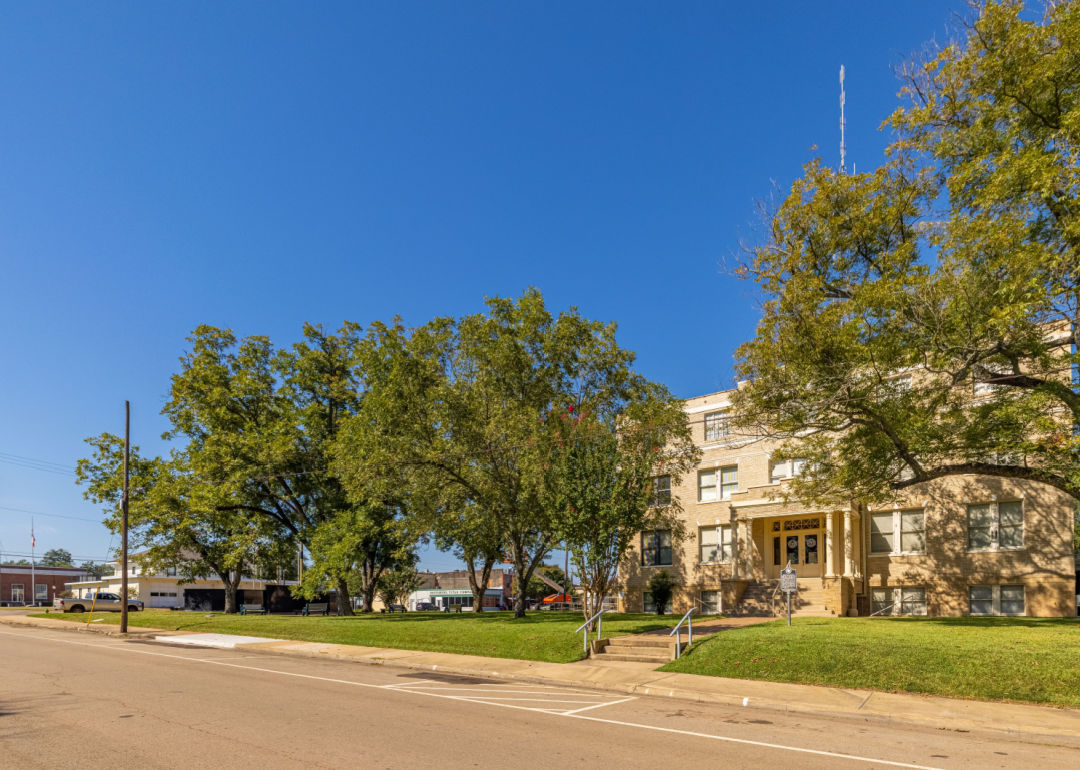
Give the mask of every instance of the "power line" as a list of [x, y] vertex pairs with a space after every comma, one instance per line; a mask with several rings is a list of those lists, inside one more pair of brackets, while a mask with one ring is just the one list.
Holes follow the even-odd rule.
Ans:
[[[41, 563], [42, 554], [33, 554], [29, 552], [21, 552], [8, 550], [4, 550], [1, 554], [6, 557], [28, 558], [32, 557], [36, 559], [36, 565], [40, 567], [43, 566]], [[71, 558], [74, 561], [85, 561], [104, 562], [114, 560], [113, 558], [107, 557], [93, 557], [72, 555]], [[76, 567], [79, 565], [71, 565]]]
[[26, 462], [44, 466], [50, 466], [61, 471], [70, 472], [70, 464], [58, 463], [38, 458], [29, 457], [7, 452], [0, 451], [0, 459], [7, 458], [11, 460]]
[[6, 506], [0, 505], [0, 510], [57, 518], [96, 523], [104, 523], [99, 519], [92, 519], [81, 517], [51, 513]]
[[62, 469], [58, 464], [55, 468], [52, 463], [47, 463], [43, 461], [38, 461], [27, 458], [22, 458], [4, 453], [0, 453], [0, 462], [22, 468], [32, 470], [70, 477], [75, 477], [76, 475], [74, 471]]

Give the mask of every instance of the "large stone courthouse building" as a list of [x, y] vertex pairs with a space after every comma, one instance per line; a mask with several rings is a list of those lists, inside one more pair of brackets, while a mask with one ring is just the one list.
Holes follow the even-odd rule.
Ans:
[[676, 583], [672, 609], [679, 613], [696, 606], [698, 613], [758, 614], [782, 610], [783, 603], [776, 589], [779, 572], [788, 562], [797, 570], [799, 591], [794, 605], [799, 613], [843, 616], [872, 614], [950, 616], [975, 615], [1072, 616], [1077, 614], [1077, 567], [1072, 542], [1075, 501], [1059, 489], [1037, 482], [973, 475], [945, 478], [906, 489], [889, 505], [871, 508], [857, 502], [841, 507], [815, 507], [784, 499], [785, 486], [803, 469], [800, 460], [774, 462], [770, 456], [777, 443], [732, 434], [727, 417], [732, 390], [687, 399], [684, 407], [702, 455], [699, 467], [674, 486], [663, 475], [657, 479], [657, 494], [678, 496], [688, 537], [678, 543], [665, 531], [642, 532], [629, 562], [620, 572], [620, 606], [626, 611], [653, 611], [647, 583], [660, 568], [669, 571]]

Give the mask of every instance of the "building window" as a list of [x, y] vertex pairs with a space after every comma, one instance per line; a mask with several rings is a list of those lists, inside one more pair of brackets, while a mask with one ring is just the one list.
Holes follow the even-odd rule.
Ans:
[[993, 615], [993, 588], [990, 586], [970, 586], [969, 605], [969, 611], [971, 615]]
[[700, 614], [705, 615], [712, 615], [719, 614], [721, 610], [721, 592], [715, 590], [711, 591], [702, 591], [701, 598], [701, 610]]
[[924, 616], [927, 614], [926, 607], [926, 593], [925, 588], [921, 587], [915, 588], [900, 588], [901, 595], [900, 610], [902, 615], [915, 615]]
[[871, 554], [892, 553], [894, 544], [893, 512], [879, 512], [871, 514]]
[[717, 500], [717, 470], [699, 471], [699, 502], [711, 502]]
[[1023, 505], [1021, 501], [1009, 501], [975, 504], [967, 506], [968, 528], [968, 550], [1017, 549], [1023, 548], [1024, 538]]
[[1025, 615], [1025, 598], [1024, 585], [1003, 585], [1001, 586], [970, 586], [969, 591], [969, 611], [971, 615], [979, 615], [983, 616], [996, 615], [1021, 616]]
[[672, 552], [670, 532], [665, 529], [641, 533], [642, 566], [670, 566], [672, 562]]
[[703, 563], [730, 562], [732, 553], [731, 525], [718, 525], [718, 526], [699, 528], [700, 560]]
[[728, 466], [720, 469], [720, 496], [722, 500], [730, 499], [731, 495], [737, 491], [737, 466]]
[[11, 587], [11, 601], [21, 603], [25, 602], [24, 593], [24, 584], [18, 583], [20, 584], [13, 583]]
[[[651, 593], [647, 591], [643, 593], [643, 612], [648, 613], [655, 614], [656, 610], [656, 606], [653, 600]], [[665, 607], [665, 613], [672, 613], [672, 599], [669, 597], [668, 601]]]
[[35, 601], [48, 601], [49, 595], [49, 586], [46, 584], [35, 584]]
[[893, 616], [899, 615], [916, 616], [923, 616], [927, 615], [926, 594], [926, 587], [871, 588], [871, 610], [874, 615]]
[[727, 466], [722, 468], [699, 471], [699, 502], [710, 502], [730, 499], [731, 495], [737, 491], [738, 471], [737, 466]]
[[652, 493], [650, 499], [650, 506], [668, 506], [671, 502], [671, 479], [670, 474], [654, 477], [653, 482]]
[[704, 416], [705, 436], [705, 441], [715, 441], [720, 440], [730, 435], [730, 425], [729, 418], [726, 413], [722, 412], [709, 413]]
[[921, 509], [913, 509], [871, 513], [871, 554], [912, 554], [925, 553], [925, 512]]
[[1025, 598], [1024, 587], [1021, 585], [1003, 586], [1000, 586], [1000, 596], [999, 611], [1001, 615], [1008, 615], [1021, 616], [1025, 615]]
[[801, 458], [795, 458], [787, 460], [777, 461], [772, 466], [770, 477], [772, 483], [777, 483], [783, 480], [788, 479], [802, 475], [805, 469], [806, 460]]
[[871, 610], [873, 615], [878, 615], [891, 614], [891, 589], [875, 588], [871, 590]]

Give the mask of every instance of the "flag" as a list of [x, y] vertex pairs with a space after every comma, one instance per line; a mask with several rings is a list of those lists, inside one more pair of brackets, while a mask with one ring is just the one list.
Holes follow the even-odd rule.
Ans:
[[32, 548], [36, 548], [36, 540], [34, 534], [33, 524], [32, 523], [31, 536], [32, 544]]

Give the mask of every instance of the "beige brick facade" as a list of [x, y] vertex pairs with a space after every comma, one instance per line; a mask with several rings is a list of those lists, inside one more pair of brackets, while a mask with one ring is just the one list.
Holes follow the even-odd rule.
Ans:
[[838, 615], [864, 615], [883, 609], [883, 613], [958, 616], [973, 613], [1063, 616], [1076, 615], [1076, 569], [1072, 544], [1074, 500], [1065, 493], [1041, 483], [981, 476], [962, 476], [937, 480], [908, 490], [893, 505], [869, 508], [858, 503], [826, 509], [784, 500], [790, 474], [799, 470], [770, 459], [776, 443], [729, 433], [722, 418], [731, 394], [727, 391], [686, 400], [685, 408], [702, 455], [698, 470], [670, 489], [682, 504], [687, 537], [670, 545], [670, 564], [652, 564], [668, 561], [664, 538], [643, 533], [628, 564], [621, 570], [622, 608], [628, 611], [642, 611], [647, 581], [658, 569], [666, 569], [677, 582], [673, 610], [733, 611], [749, 586], [769, 586], [789, 558], [802, 580], [820, 581], [823, 610]]

